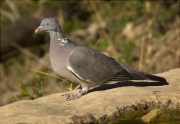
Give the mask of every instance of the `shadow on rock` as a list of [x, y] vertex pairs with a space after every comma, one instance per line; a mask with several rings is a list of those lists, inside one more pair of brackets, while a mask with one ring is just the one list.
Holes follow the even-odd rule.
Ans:
[[143, 81], [145, 82], [140, 82], [126, 81], [121, 81], [123, 82], [119, 82], [111, 84], [105, 84], [98, 87], [96, 87], [92, 89], [91, 89], [87, 92], [91, 93], [89, 92], [99, 91], [111, 89], [119, 87], [132, 86], [140, 87], [153, 86], [161, 86], [170, 84], [167, 82], [147, 82]]

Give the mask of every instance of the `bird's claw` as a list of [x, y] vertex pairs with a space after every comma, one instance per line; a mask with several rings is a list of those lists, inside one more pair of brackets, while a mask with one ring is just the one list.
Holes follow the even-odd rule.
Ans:
[[86, 93], [87, 92], [82, 91], [84, 90], [79, 89], [75, 91], [75, 92], [67, 94], [61, 95], [67, 97], [66, 99], [67, 101], [77, 99], [75, 98], [80, 98], [82, 95]]

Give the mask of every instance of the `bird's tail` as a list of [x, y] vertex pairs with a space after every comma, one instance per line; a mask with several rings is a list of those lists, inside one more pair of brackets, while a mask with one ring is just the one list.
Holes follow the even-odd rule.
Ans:
[[121, 63], [119, 64], [129, 73], [130, 73], [133, 78], [131, 79], [134, 80], [147, 80], [145, 79], [151, 80], [165, 82], [167, 82], [165, 78], [161, 77], [146, 73], [135, 70], [129, 67], [124, 65]]

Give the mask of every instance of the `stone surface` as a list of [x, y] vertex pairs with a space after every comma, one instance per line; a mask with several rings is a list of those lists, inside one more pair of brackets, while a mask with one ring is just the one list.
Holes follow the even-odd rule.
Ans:
[[175, 121], [179, 121], [180, 123], [180, 110], [169, 110], [159, 109], [155, 109], [153, 110], [152, 110], [148, 113], [147, 114], [142, 116], [141, 119], [142, 120], [147, 123], [148, 122], [152, 122], [157, 121], [155, 122], [160, 121], [165, 121], [163, 122], [172, 121], [170, 122]]
[[46, 96], [33, 100], [25, 100], [20, 101], [0, 107], [0, 122], [3, 124], [13, 124], [17, 123], [30, 124], [45, 124], [52, 123], [50, 124], [77, 123], [91, 123], [89, 122], [98, 123], [105, 123], [123, 115], [135, 113], [142, 111], [156, 109], [180, 110], [180, 68], [159, 74], [158, 75], [166, 78], [170, 85], [165, 85], [161, 82], [143, 81], [138, 81], [134, 82], [130, 81], [121, 82], [110, 84], [106, 84], [102, 86], [93, 89], [87, 94], [78, 99], [70, 101], [66, 101], [65, 97], [60, 96], [65, 93], [59, 93]]
[[141, 119], [145, 122], [149, 122], [154, 121], [157, 117], [158, 116], [163, 113], [163, 110], [161, 109], [155, 109], [151, 111], [147, 114], [141, 117]]

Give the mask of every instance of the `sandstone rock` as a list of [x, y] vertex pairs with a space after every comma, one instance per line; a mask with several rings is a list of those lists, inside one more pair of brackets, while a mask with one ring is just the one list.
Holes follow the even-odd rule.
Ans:
[[20, 101], [0, 107], [0, 122], [3, 124], [15, 124], [19, 123], [28, 124], [49, 124], [78, 123], [105, 123], [123, 115], [135, 113], [142, 111], [156, 109], [180, 110], [180, 69], [178, 68], [158, 75], [165, 77], [169, 83], [169, 85], [163, 85], [165, 84], [160, 82], [144, 81], [138, 81], [134, 82], [130, 81], [120, 82], [112, 84], [106, 84], [100, 87], [92, 89], [88, 94], [78, 99], [70, 101], [66, 101], [62, 94], [64, 93], [59, 93], [46, 96], [33, 100], [24, 100]]
[[178, 121], [179, 120], [180, 122], [180, 110], [169, 110], [159, 109], [156, 109], [152, 110], [147, 114], [141, 117], [141, 119], [145, 122], [161, 121], [172, 121], [170, 122], [174, 121]]
[[151, 111], [147, 114], [141, 117], [141, 119], [145, 122], [149, 122], [154, 121], [157, 117], [158, 116], [163, 113], [163, 110], [161, 109], [155, 109]]

